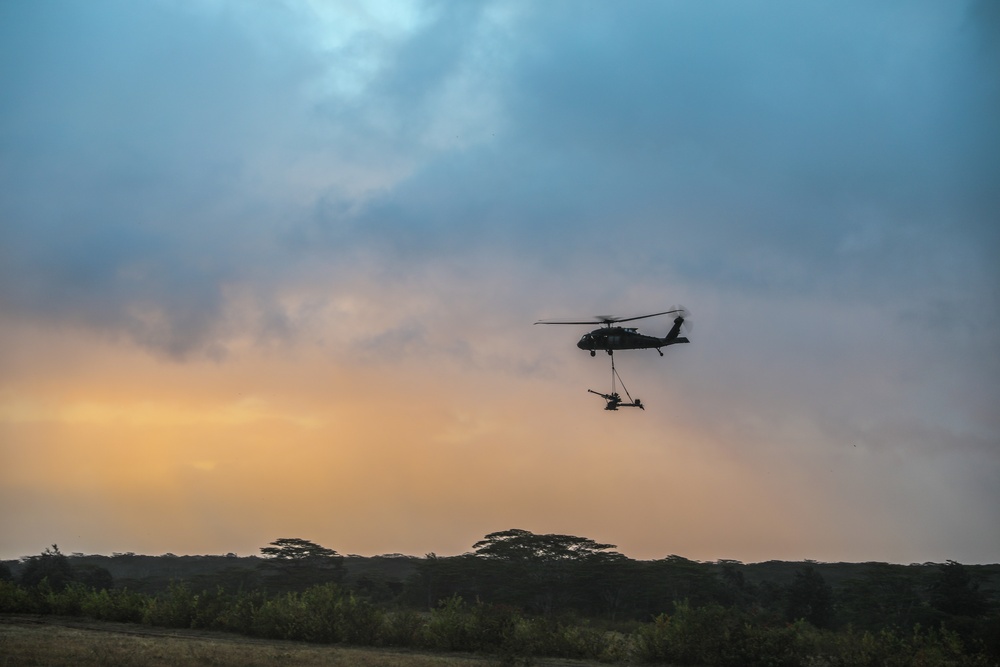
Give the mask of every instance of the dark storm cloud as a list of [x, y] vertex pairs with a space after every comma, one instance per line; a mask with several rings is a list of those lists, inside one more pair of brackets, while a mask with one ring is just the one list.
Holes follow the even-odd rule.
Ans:
[[[295, 262], [349, 262], [363, 248], [379, 253], [400, 269], [487, 247], [563, 274], [574, 264], [601, 265], [609, 295], [643, 273], [662, 280], [668, 271], [694, 284], [752, 293], [896, 303], [902, 314], [945, 308], [957, 318], [994, 322], [997, 300], [980, 287], [995, 277], [995, 209], [996, 83], [992, 79], [989, 9], [931, 2], [895, 5], [686, 3], [491, 5], [437, 2], [411, 30], [392, 35], [361, 29], [335, 47], [324, 47], [310, 13], [277, 7], [140, 5], [110, 2], [6, 8], [3, 123], [5, 308], [87, 321], [180, 353], [218, 336], [226, 284], [241, 283], [264, 300]], [[325, 84], [331, 75], [349, 78], [350, 93]], [[465, 128], [459, 115], [489, 106]], [[359, 173], [370, 174], [368, 186], [352, 186]], [[477, 95], [449, 98], [455, 88]], [[496, 9], [517, 9], [499, 20]]]
[[210, 15], [185, 14], [165, 4], [100, 3], [5, 4], [2, 43], [4, 101], [0, 107], [0, 145], [5, 176], [2, 196], [3, 276], [0, 300], [5, 310], [51, 321], [74, 321], [114, 333], [122, 332], [151, 347], [178, 356], [210, 342], [222, 308], [222, 285], [242, 273], [236, 269], [254, 258], [245, 240], [255, 233], [253, 208], [244, 200], [248, 162], [261, 147], [256, 138], [275, 107], [274, 97], [293, 89], [303, 62], [267, 59], [243, 27]]

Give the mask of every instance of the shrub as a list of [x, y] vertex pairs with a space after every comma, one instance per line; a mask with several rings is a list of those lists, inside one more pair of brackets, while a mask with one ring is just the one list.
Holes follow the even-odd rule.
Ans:
[[81, 616], [86, 599], [93, 594], [91, 590], [79, 583], [70, 583], [57, 592], [45, 586], [44, 583], [38, 587], [43, 596], [46, 613], [69, 616]]
[[356, 597], [352, 594], [341, 598], [336, 607], [338, 624], [342, 627], [342, 637], [348, 643], [358, 645], [373, 646], [384, 643], [386, 613], [367, 600]]
[[297, 593], [288, 593], [279, 597], [266, 599], [254, 615], [253, 622], [253, 634], [274, 639], [303, 639], [307, 633], [305, 618], [307, 614]]
[[460, 596], [455, 595], [440, 602], [438, 607], [432, 611], [431, 617], [426, 627], [426, 636], [430, 648], [449, 651], [468, 651], [473, 650], [470, 634], [470, 616], [466, 604]]
[[329, 583], [312, 587], [299, 594], [292, 592], [279, 597], [263, 600], [258, 604], [251, 600], [243, 600], [244, 611], [236, 617], [245, 622], [246, 610], [253, 610], [252, 633], [265, 637], [327, 643], [347, 642], [365, 645], [374, 645], [382, 642], [385, 613], [368, 602], [345, 593], [335, 584]]
[[311, 587], [301, 594], [301, 606], [296, 609], [305, 613], [303, 624], [304, 636], [299, 638], [307, 641], [331, 643], [344, 641], [343, 615], [341, 609], [343, 594], [337, 585], [331, 583]]
[[386, 614], [383, 626], [383, 640], [387, 645], [401, 647], [417, 647], [423, 643], [423, 632], [425, 625], [425, 620], [420, 614], [412, 610], [398, 610]]
[[265, 596], [260, 591], [242, 592], [229, 598], [228, 603], [221, 611], [217, 620], [218, 628], [225, 630], [248, 635], [255, 634], [255, 617], [265, 602]]
[[469, 616], [467, 626], [471, 650], [486, 652], [495, 652], [499, 650], [509, 648], [514, 629], [520, 620], [520, 615], [516, 608], [506, 605], [497, 605], [478, 602], [466, 611]]
[[757, 665], [772, 667], [790, 667], [803, 663], [815, 644], [814, 629], [803, 621], [790, 624], [770, 625], [759, 622], [737, 609], [727, 609], [715, 604], [694, 609], [685, 602], [677, 605], [673, 616], [660, 615], [650, 624], [640, 627], [636, 634], [635, 650], [638, 658], [648, 662], [673, 662], [697, 665], [742, 666]]
[[171, 582], [166, 593], [155, 597], [150, 600], [144, 611], [142, 620], [144, 624], [176, 628], [191, 628], [196, 614], [197, 597], [184, 582]]
[[11, 581], [0, 580], [0, 613], [38, 613], [38, 599], [27, 590]]
[[93, 591], [83, 600], [82, 609], [82, 614], [99, 620], [136, 623], [142, 622], [147, 607], [150, 601], [148, 596], [125, 589], [104, 589], [97, 591]]
[[216, 629], [225, 629], [224, 620], [226, 611], [231, 604], [230, 596], [219, 586], [213, 591], [204, 591], [193, 596], [193, 603], [191, 623], [191, 628]]
[[950, 667], [960, 665], [964, 667], [986, 666], [990, 663], [984, 654], [966, 652], [960, 635], [944, 628], [925, 631], [918, 625], [913, 628], [912, 632], [903, 634], [887, 629], [874, 633], [866, 631], [860, 635], [851, 630], [830, 636], [830, 642], [826, 648], [828, 664], [834, 667]]

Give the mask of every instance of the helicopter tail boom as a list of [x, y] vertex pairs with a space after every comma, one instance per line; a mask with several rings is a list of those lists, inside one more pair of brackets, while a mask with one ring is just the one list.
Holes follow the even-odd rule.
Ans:
[[685, 320], [683, 316], [678, 316], [674, 321], [673, 326], [667, 334], [662, 340], [664, 346], [673, 344], [686, 343], [691, 342], [685, 337], [679, 336], [681, 328]]

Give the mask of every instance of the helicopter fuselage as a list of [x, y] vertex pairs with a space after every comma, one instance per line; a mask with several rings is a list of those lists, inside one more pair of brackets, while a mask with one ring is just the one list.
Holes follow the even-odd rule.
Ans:
[[641, 334], [635, 328], [612, 326], [601, 327], [583, 335], [577, 344], [578, 349], [590, 351], [592, 357], [599, 349], [611, 354], [616, 350], [655, 349], [659, 351], [662, 347], [673, 344], [689, 342], [687, 338], [678, 336], [683, 318], [677, 317], [669, 333], [663, 338]]
[[577, 344], [578, 348], [591, 351], [602, 350], [612, 350], [643, 349], [661, 347], [664, 343], [663, 339], [638, 333], [636, 329], [619, 327], [602, 327], [583, 335]]

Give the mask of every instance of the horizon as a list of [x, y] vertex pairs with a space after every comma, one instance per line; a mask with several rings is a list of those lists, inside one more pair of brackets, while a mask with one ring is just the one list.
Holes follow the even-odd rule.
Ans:
[[[832, 5], [658, 2], [533, 3], [528, 0], [318, 2], [57, 0], [0, 7], [0, 401], [0, 554], [34, 554], [61, 539], [76, 552], [248, 552], [275, 535], [305, 535], [342, 553], [463, 553], [488, 526], [596, 537], [643, 561], [683, 552], [691, 560], [993, 563], [1000, 555], [1000, 230], [1000, 79], [1000, 4], [986, 0], [875, 5], [857, 0]], [[536, 320], [654, 314], [682, 305], [690, 310], [690, 344], [615, 353], [615, 369], [645, 410], [606, 411], [599, 396], [615, 383], [608, 357], [575, 347], [590, 327], [533, 327]], [[661, 317], [636, 321], [640, 333], [663, 336], [672, 323]]]
[[[720, 564], [757, 565], [775, 562], [786, 563], [804, 563], [824, 565], [851, 564], [855, 565], [874, 564], [884, 564], [902, 566], [922, 566], [941, 565], [951, 562], [958, 562], [963, 565], [974, 566], [987, 566], [1000, 565], [1000, 561], [992, 562], [963, 563], [952, 559], [941, 561], [929, 561], [904, 563], [872, 560], [856, 561], [825, 561], [807, 558], [793, 560], [777, 558], [759, 561], [743, 561], [736, 559], [722, 558], [707, 560], [687, 558], [681, 554], [668, 554], [658, 558], [635, 558], [618, 550], [617, 545], [610, 545], [610, 551], [620, 554], [631, 560], [643, 562], [648, 561], [663, 560], [674, 557], [703, 564]], [[181, 553], [167, 552], [159, 554], [141, 553], [129, 551], [106, 553], [85, 553], [77, 551], [67, 552], [54, 543], [45, 548], [57, 547], [62, 555], [69, 557], [98, 557], [107, 558], [126, 557], [179, 558], [183, 557], [254, 558], [266, 559], [270, 557], [259, 553], [263, 547], [258, 548], [256, 553], [241, 553], [234, 551], [222, 553]], [[320, 546], [332, 549], [341, 558], [390, 558], [425, 559], [429, 557], [448, 558], [476, 555], [474, 550], [452, 554], [443, 554], [431, 551], [422, 555], [393, 552], [374, 554], [343, 553], [335, 548], [320, 544]], [[15, 561], [22, 562], [43, 552], [12, 558], [0, 556], [0, 561], [10, 562]]]

